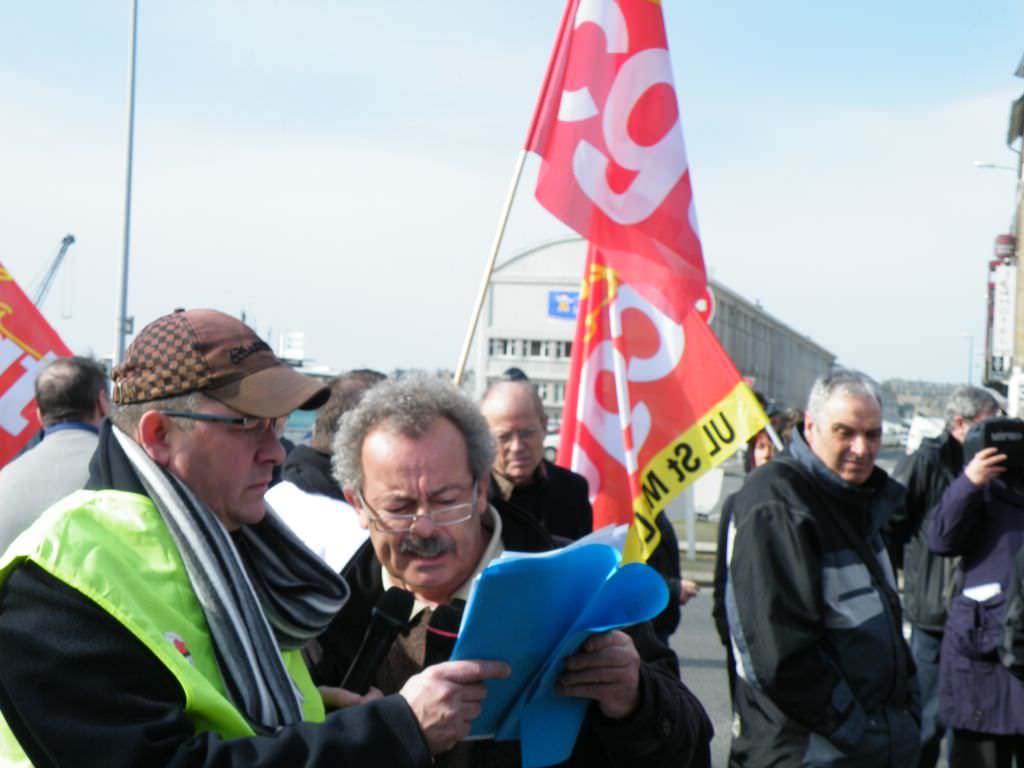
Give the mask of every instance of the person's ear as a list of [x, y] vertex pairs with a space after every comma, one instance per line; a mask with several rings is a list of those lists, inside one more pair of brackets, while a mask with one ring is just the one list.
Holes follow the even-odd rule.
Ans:
[[478, 507], [476, 511], [481, 514], [486, 509], [488, 502], [488, 493], [491, 480], [491, 474], [487, 473], [477, 481]]
[[171, 448], [169, 440], [169, 422], [167, 417], [157, 411], [153, 410], [144, 413], [139, 421], [135, 438], [152, 460], [162, 467], [166, 467], [170, 463], [171, 453]]
[[100, 422], [110, 414], [110, 400], [105, 390], [101, 390], [94, 405], [94, 417], [97, 422]]
[[361, 503], [357, 494], [353, 488], [346, 486], [342, 490], [346, 500], [356, 511], [362, 528], [369, 530], [369, 521], [368, 514]]
[[813, 445], [814, 435], [814, 423], [809, 410], [804, 414], [804, 438], [808, 445]]

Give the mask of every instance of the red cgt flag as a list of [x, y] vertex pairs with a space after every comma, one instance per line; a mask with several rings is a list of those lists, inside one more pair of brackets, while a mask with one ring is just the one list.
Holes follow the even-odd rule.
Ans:
[[665, 271], [651, 267], [646, 279], [623, 280], [614, 258], [591, 246], [588, 252], [563, 417], [558, 462], [586, 476], [593, 504], [595, 529], [610, 523], [632, 523], [624, 559], [645, 561], [661, 539], [654, 519], [677, 494], [708, 470], [728, 458], [767, 423], [761, 406], [699, 312], [689, 310], [679, 323], [668, 309], [686, 306], [679, 281], [665, 280]]
[[632, 258], [619, 268], [625, 278], [643, 274], [649, 263], [668, 270], [692, 303], [704, 289], [706, 277], [696, 224], [689, 173], [660, 3], [650, 0], [569, 0], [525, 146], [543, 158], [536, 193], [539, 203], [589, 241], [601, 248], [630, 254]]
[[6, 465], [35, 433], [40, 426], [35, 410], [34, 385], [36, 376], [51, 361], [59, 357], [72, 355], [70, 351], [5, 268], [0, 264], [0, 467]]
[[590, 242], [562, 424], [559, 461], [588, 477], [596, 527], [612, 522], [632, 522], [624, 559], [646, 559], [661, 540], [654, 519], [670, 500], [705, 471], [723, 461], [766, 423], [763, 411], [694, 305], [708, 296], [706, 278], [660, 3], [652, 0], [569, 0], [525, 147], [543, 158], [536, 191], [539, 202]]

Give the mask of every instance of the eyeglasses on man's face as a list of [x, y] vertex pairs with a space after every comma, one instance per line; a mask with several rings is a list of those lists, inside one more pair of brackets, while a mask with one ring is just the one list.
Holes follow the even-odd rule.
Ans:
[[527, 428], [516, 430], [509, 430], [494, 434], [494, 438], [498, 444], [504, 446], [510, 444], [516, 439], [520, 442], [528, 442], [535, 439], [541, 434], [542, 430], [538, 428]]
[[275, 437], [280, 438], [284, 432], [287, 416], [271, 417], [241, 416], [232, 416], [199, 412], [170, 410], [157, 411], [166, 416], [191, 420], [224, 424], [237, 427], [238, 432], [254, 435], [260, 435], [270, 431]]
[[417, 519], [424, 517], [428, 518], [434, 526], [441, 527], [452, 526], [469, 520], [473, 515], [477, 499], [477, 484], [474, 480], [471, 493], [471, 501], [427, 510], [421, 514], [417, 512], [412, 514], [373, 510], [360, 490], [358, 494], [360, 502], [370, 514], [370, 521], [376, 530], [391, 533], [404, 533], [409, 531]]

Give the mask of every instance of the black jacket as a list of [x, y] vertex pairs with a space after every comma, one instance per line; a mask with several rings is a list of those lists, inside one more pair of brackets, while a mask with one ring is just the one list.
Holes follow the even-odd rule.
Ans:
[[713, 574], [713, 582], [714, 588], [712, 608], [712, 617], [721, 642], [726, 648], [730, 649], [729, 631], [725, 600], [727, 573], [728, 534], [731, 525], [736, 494], [732, 494], [725, 499], [721, 508], [717, 537], [716, 552]]
[[305, 492], [323, 495], [344, 501], [344, 496], [341, 488], [333, 476], [332, 471], [331, 455], [327, 454], [305, 445], [300, 444], [294, 447], [288, 454], [282, 468], [282, 479], [290, 482]]
[[1019, 678], [1024, 679], [1024, 547], [1016, 555], [1006, 597], [1006, 612], [1004, 616], [1002, 636], [999, 649], [1000, 658], [1003, 665]]
[[[637, 711], [624, 722], [605, 719], [595, 705], [590, 708], [572, 756], [564, 765], [576, 768], [600, 768], [622, 766], [678, 768], [709, 765], [709, 743], [713, 730], [701, 704], [679, 679], [677, 656], [656, 638], [649, 623], [628, 630], [642, 658], [640, 700]], [[353, 659], [373, 607], [383, 590], [380, 564], [369, 541], [343, 572], [353, 593], [349, 601], [320, 639], [322, 660], [313, 670], [314, 683], [337, 685]], [[467, 741], [436, 759], [436, 767], [467, 766], [474, 768], [520, 768], [519, 742]], [[505, 548], [520, 551], [545, 551], [554, 548], [557, 542], [522, 511], [499, 502]], [[380, 676], [373, 682], [384, 691], [403, 682]]]
[[[532, 484], [514, 487], [508, 502], [528, 513], [551, 534], [572, 540], [580, 538], [593, 530], [593, 516], [587, 482], [583, 476], [543, 459], [544, 477], [537, 477]], [[492, 504], [502, 499], [501, 493], [492, 477], [487, 498]]]
[[665, 580], [669, 594], [669, 599], [664, 610], [651, 621], [657, 635], [667, 645], [670, 637], [678, 628], [681, 618], [681, 606], [678, 599], [681, 582], [681, 574], [679, 544], [672, 521], [667, 516], [663, 510], [655, 519], [661, 537], [658, 545], [648, 559], [647, 564], [659, 572]]
[[945, 491], [964, 467], [962, 445], [946, 431], [936, 438], [926, 438], [914, 453], [901, 459], [893, 474], [893, 479], [905, 486], [907, 490], [905, 505], [895, 513], [883, 530], [894, 561], [904, 572], [904, 610], [908, 622], [930, 632], [941, 633], [945, 624], [947, 603], [946, 595], [956, 559], [935, 554], [929, 549], [927, 536], [934, 510]]
[[816, 457], [798, 433], [794, 433], [789, 451], [751, 473], [733, 501], [733, 546], [728, 564], [726, 603], [729, 630], [737, 648], [738, 675], [734, 692], [736, 718], [730, 764], [737, 766], [800, 765], [899, 766], [915, 764], [918, 745], [919, 699], [909, 652], [902, 635], [900, 608], [889, 561], [879, 533], [882, 522], [901, 501], [903, 489], [878, 468], [862, 487], [844, 482]]

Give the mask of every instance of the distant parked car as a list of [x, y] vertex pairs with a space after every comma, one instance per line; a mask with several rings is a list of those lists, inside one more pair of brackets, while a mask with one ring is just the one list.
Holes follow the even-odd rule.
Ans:
[[883, 421], [883, 432], [882, 445], [889, 447], [901, 447], [906, 445], [909, 432], [907, 427], [897, 422]]

